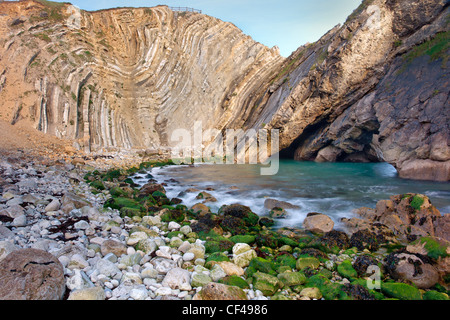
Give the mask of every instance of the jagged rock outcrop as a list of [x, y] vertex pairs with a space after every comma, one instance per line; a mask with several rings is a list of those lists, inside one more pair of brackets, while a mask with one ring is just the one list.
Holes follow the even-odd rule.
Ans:
[[[446, 0], [364, 0], [342, 26], [338, 25], [315, 43], [302, 46], [287, 59], [281, 57], [276, 48], [270, 49], [252, 40], [233, 25], [202, 14], [187, 12], [174, 12], [164, 6], [152, 8], [124, 8], [81, 13], [75, 17], [71, 6], [47, 1], [27, 0], [13, 3], [0, 3], [0, 117], [12, 123], [28, 121], [41, 131], [71, 140], [87, 151], [108, 147], [169, 150], [178, 143], [170, 138], [176, 129], [192, 129], [196, 121], [201, 121], [203, 131], [214, 129], [219, 136], [226, 129], [280, 129], [281, 154], [300, 160], [329, 161], [387, 161], [395, 166], [403, 178], [450, 181], [448, 53], [449, 49], [448, 5]], [[79, 24], [74, 28], [69, 22], [74, 20]]]
[[196, 121], [202, 121], [203, 127], [221, 129], [224, 119], [242, 114], [237, 96], [247, 96], [260, 89], [262, 81], [275, 72], [283, 60], [276, 48], [270, 49], [254, 41], [232, 24], [202, 14], [190, 12], [175, 12], [164, 6], [137, 9], [125, 8], [79, 13], [67, 4], [28, 0], [15, 3], [0, 3], [0, 57], [0, 73], [1, 117], [13, 122], [24, 118], [33, 123], [38, 130], [61, 137], [74, 140], [88, 151], [106, 147], [133, 148], [163, 148], [171, 146], [171, 133], [179, 128], [191, 129]]
[[450, 181], [449, 102], [449, 71], [447, 67], [449, 35], [448, 19], [449, 11], [446, 1], [366, 0], [348, 19], [344, 26], [337, 26], [316, 43], [299, 48], [285, 63], [277, 83], [266, 94], [268, 102], [263, 106], [262, 117], [253, 121], [268, 122], [267, 128], [276, 128], [281, 130], [281, 146], [288, 156], [300, 160], [333, 161], [387, 161], [396, 167], [401, 177], [418, 179]]

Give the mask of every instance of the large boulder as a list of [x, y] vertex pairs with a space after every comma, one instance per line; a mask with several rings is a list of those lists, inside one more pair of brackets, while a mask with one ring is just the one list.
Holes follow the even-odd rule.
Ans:
[[0, 300], [62, 300], [66, 288], [64, 274], [64, 268], [57, 258], [45, 251], [34, 249], [21, 249], [12, 252], [4, 259], [0, 263]]
[[439, 274], [434, 266], [422, 260], [418, 255], [406, 253], [391, 253], [386, 259], [387, 262], [386, 267], [391, 276], [395, 279], [413, 283], [418, 289], [427, 289], [432, 287], [439, 281]]
[[303, 222], [303, 227], [307, 230], [316, 233], [325, 233], [329, 232], [333, 230], [334, 224], [333, 220], [331, 218], [324, 214], [316, 213], [309, 213]]

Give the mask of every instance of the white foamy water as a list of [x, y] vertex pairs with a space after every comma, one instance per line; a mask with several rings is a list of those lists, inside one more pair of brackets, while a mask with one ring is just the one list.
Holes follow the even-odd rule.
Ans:
[[[368, 164], [328, 163], [321, 164], [308, 162], [284, 161], [280, 162], [280, 170], [276, 176], [260, 176], [260, 165], [214, 165], [170, 166], [162, 168], [154, 168], [147, 170], [158, 183], [165, 183], [168, 198], [180, 198], [188, 208], [205, 200], [195, 198], [199, 192], [206, 191], [216, 198], [217, 202], [204, 203], [215, 213], [221, 206], [237, 203], [248, 206], [256, 213], [261, 216], [267, 215], [270, 211], [264, 207], [264, 201], [269, 198], [285, 201], [300, 207], [300, 209], [287, 209], [289, 216], [285, 219], [277, 219], [277, 226], [281, 227], [285, 226], [300, 227], [307, 214], [311, 212], [318, 212], [326, 214], [332, 218], [339, 230], [341, 217], [352, 217], [355, 209], [362, 207], [375, 207], [377, 200], [388, 199], [392, 195], [410, 192], [421, 193], [429, 196], [433, 204], [443, 213], [450, 213], [450, 183], [416, 181], [399, 179], [394, 168], [386, 163]], [[137, 184], [144, 185], [151, 177], [144, 173], [137, 173], [132, 177]], [[193, 192], [185, 192], [191, 187], [200, 190]]]

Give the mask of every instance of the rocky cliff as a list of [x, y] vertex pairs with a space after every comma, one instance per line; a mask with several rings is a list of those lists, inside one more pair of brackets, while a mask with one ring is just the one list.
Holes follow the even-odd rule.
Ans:
[[188, 12], [174, 12], [165, 6], [135, 9], [125, 8], [92, 12], [81, 11], [78, 17], [70, 5], [32, 0], [28, 1], [0, 3], [0, 58], [0, 73], [1, 117], [13, 122], [28, 120], [39, 130], [63, 138], [75, 140], [85, 150], [95, 150], [105, 147], [132, 148], [165, 148], [171, 145], [170, 136], [173, 130], [181, 128], [191, 129], [196, 121], [202, 121], [204, 128], [222, 128], [221, 124], [233, 115], [238, 117], [243, 111], [236, 96], [246, 97], [259, 90], [264, 80], [275, 73], [283, 59], [276, 48], [270, 49], [253, 40], [234, 25], [203, 14]]
[[343, 25], [335, 27], [315, 43], [302, 46], [287, 59], [281, 57], [276, 48], [270, 49], [246, 36], [234, 25], [199, 13], [175, 12], [164, 6], [134, 9], [124, 8], [92, 12], [81, 11], [75, 28], [66, 22], [73, 20], [74, 13], [68, 4], [29, 0], [0, 3], [0, 117], [12, 123], [28, 122], [41, 131], [74, 141], [87, 151], [108, 147], [125, 148], [157, 148], [171, 150], [170, 134], [178, 128], [191, 129], [196, 121], [202, 121], [203, 129], [215, 129], [219, 132], [227, 128], [279, 129], [282, 155], [300, 160], [329, 161], [387, 161], [396, 167], [401, 177], [449, 181], [450, 177], [448, 78], [449, 9], [445, 0], [364, 0]]
[[446, 181], [450, 179], [449, 116], [449, 72], [447, 63], [449, 50], [449, 9], [445, 1], [365, 0], [348, 19], [343, 26], [337, 26], [316, 43], [301, 47], [285, 62], [276, 81], [266, 94], [267, 103], [263, 107], [261, 118], [252, 120], [267, 123], [266, 127], [280, 129], [283, 154], [299, 160], [332, 161], [387, 161], [396, 167], [401, 177], [408, 178]]

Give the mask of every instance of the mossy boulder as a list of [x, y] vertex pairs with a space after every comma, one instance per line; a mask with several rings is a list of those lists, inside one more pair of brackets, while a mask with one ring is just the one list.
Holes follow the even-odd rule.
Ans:
[[231, 286], [235, 286], [240, 288], [243, 289], [247, 289], [249, 288], [249, 284], [245, 280], [240, 277], [236, 275], [229, 275], [219, 280], [218, 282], [221, 283]]
[[350, 260], [345, 260], [337, 266], [337, 270], [338, 272], [341, 276], [346, 278], [349, 279], [357, 278], [358, 276], [358, 274], [356, 270], [354, 269]]
[[245, 243], [250, 244], [254, 243], [256, 239], [255, 236], [251, 235], [237, 235], [230, 237], [229, 240], [235, 243]]
[[245, 223], [242, 219], [232, 216], [225, 216], [220, 224], [224, 231], [228, 231], [229, 232], [233, 235], [244, 235], [248, 233], [248, 231], [247, 227]]
[[256, 257], [251, 260], [248, 267], [245, 272], [245, 273], [247, 277], [251, 277], [254, 273], [259, 272], [261, 272], [276, 276], [277, 275], [276, 268], [277, 270], [277, 265], [270, 261], [261, 257]]
[[247, 227], [250, 227], [258, 225], [259, 217], [257, 214], [253, 213], [249, 207], [243, 205], [237, 204], [233, 204], [231, 205], [225, 205], [220, 208], [218, 213], [225, 216], [232, 216], [237, 218], [242, 219]]
[[381, 239], [373, 232], [370, 231], [366, 229], [362, 230], [360, 230], [352, 234], [351, 238], [350, 239], [350, 244], [352, 247], [356, 247], [358, 250], [363, 251], [364, 249], [368, 249], [370, 251], [375, 251], [379, 249]]
[[185, 219], [185, 215], [183, 211], [179, 210], [173, 210], [167, 209], [161, 216], [161, 221], [165, 222], [169, 222], [174, 221], [180, 223], [184, 221]]
[[206, 266], [208, 267], [213, 265], [214, 262], [226, 261], [230, 261], [230, 260], [227, 255], [222, 252], [213, 252], [207, 257], [205, 265]]
[[255, 290], [260, 290], [263, 294], [267, 296], [271, 296], [275, 294], [282, 284], [276, 276], [261, 272], [257, 271], [259, 272], [254, 273], [253, 276], [253, 286]]
[[117, 186], [113, 186], [109, 191], [110, 195], [114, 197], [130, 197], [130, 194], [121, 188]]
[[292, 286], [301, 285], [305, 283], [306, 283], [307, 279], [305, 275], [303, 273], [299, 272], [284, 272], [277, 275], [277, 278], [281, 281], [284, 286]]
[[450, 300], [448, 295], [434, 290], [432, 290], [425, 292], [423, 295], [423, 299], [426, 300]]
[[278, 264], [282, 266], [287, 266], [292, 269], [295, 269], [296, 267], [297, 259], [291, 254], [281, 254], [276, 257], [274, 261]]
[[333, 230], [326, 233], [318, 239], [314, 239], [313, 246], [319, 249], [324, 252], [337, 254], [339, 251], [348, 249], [350, 246], [350, 241], [346, 233], [341, 231]]
[[296, 262], [296, 269], [301, 271], [302, 270], [306, 269], [304, 268], [316, 269], [319, 267], [320, 263], [320, 262], [317, 258], [311, 257], [300, 257]]
[[291, 238], [284, 236], [282, 236], [278, 238], [278, 244], [281, 245], [288, 245], [292, 247], [294, 247], [298, 246], [298, 242], [295, 240]]
[[422, 295], [417, 288], [407, 284], [403, 283], [392, 283], [381, 283], [381, 289], [382, 293], [389, 297], [398, 299], [403, 300], [422, 300]]
[[123, 197], [119, 197], [115, 198], [114, 197], [107, 200], [104, 205], [105, 208], [110, 208], [120, 210], [120, 209], [125, 207], [133, 209], [137, 209], [143, 212], [145, 211], [145, 207], [142, 205], [137, 201], [133, 199]]
[[120, 210], [120, 215], [122, 218], [126, 216], [131, 218], [137, 216], [142, 216], [143, 212], [139, 209], [126, 207], [122, 207]]
[[94, 182], [93, 180], [90, 184], [91, 187], [101, 191], [106, 189], [102, 181], [96, 180]]
[[261, 227], [265, 226], [263, 227], [269, 228], [275, 225], [275, 221], [271, 218], [267, 217], [261, 217], [258, 223]]
[[349, 298], [347, 293], [342, 290], [344, 285], [337, 283], [333, 283], [328, 279], [324, 276], [320, 274], [312, 276], [308, 278], [306, 283], [304, 286], [308, 288], [315, 287], [319, 289], [322, 295], [325, 300], [345, 300]]
[[233, 247], [235, 243], [229, 240], [224, 238], [225, 239], [218, 240], [214, 240], [206, 241], [204, 245], [205, 247], [206, 253], [210, 253], [219, 252], [229, 251]]
[[256, 241], [257, 245], [261, 247], [264, 246], [272, 248], [277, 248], [279, 245], [278, 238], [278, 234], [274, 232], [268, 231], [264, 232], [260, 232], [256, 237]]
[[411, 246], [423, 246], [423, 250], [424, 248], [427, 256], [435, 260], [437, 260], [440, 258], [444, 258], [448, 256], [447, 250], [448, 246], [447, 243], [444, 242], [432, 237], [422, 237], [412, 243], [411, 242]]

